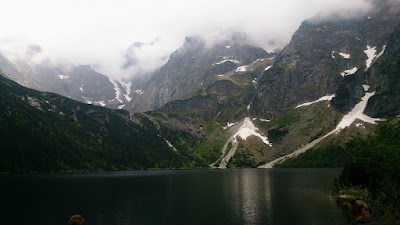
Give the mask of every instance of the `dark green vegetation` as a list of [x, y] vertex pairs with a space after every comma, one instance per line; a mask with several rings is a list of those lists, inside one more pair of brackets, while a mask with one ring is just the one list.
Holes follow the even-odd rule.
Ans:
[[315, 148], [303, 154], [296, 158], [290, 159], [280, 164], [281, 167], [344, 167], [342, 174], [336, 185], [336, 193], [341, 194], [354, 195], [358, 198], [367, 202], [372, 210], [372, 214], [375, 220], [381, 224], [400, 224], [400, 218], [400, 183], [400, 122], [397, 118], [378, 123], [375, 134], [364, 137], [355, 136], [348, 142], [344, 145], [330, 145], [326, 147]]
[[164, 138], [163, 133], [169, 138], [174, 139], [178, 134], [182, 140], [186, 135], [172, 131], [165, 127], [158, 128], [146, 115], [137, 115], [121, 110], [113, 110], [77, 102], [55, 94], [39, 92], [31, 89], [25, 88], [12, 81], [0, 76], [0, 171], [58, 171], [81, 170], [118, 170], [152, 168], [161, 168], [182, 167], [186, 166], [186, 162], [193, 166], [192, 159], [173, 151], [168, 145]]
[[338, 145], [332, 145], [325, 148], [316, 148], [306, 152], [302, 154], [298, 157], [289, 159], [276, 166], [279, 167], [296, 167], [300, 168], [311, 167], [343, 167], [349, 160], [348, 155], [349, 157], [349, 152], [346, 151], [342, 146]]
[[[391, 121], [382, 123], [378, 125], [376, 134], [367, 138], [355, 138], [352, 142], [348, 144], [347, 149], [351, 154], [350, 159], [346, 165], [338, 182], [337, 187], [338, 192], [346, 193], [345, 191], [356, 187], [360, 190], [364, 189], [368, 191], [367, 197], [363, 199], [367, 202], [372, 210], [372, 215], [375, 221], [379, 224], [400, 224], [400, 176], [400, 122], [393, 120]], [[356, 196], [360, 198], [363, 196]]]

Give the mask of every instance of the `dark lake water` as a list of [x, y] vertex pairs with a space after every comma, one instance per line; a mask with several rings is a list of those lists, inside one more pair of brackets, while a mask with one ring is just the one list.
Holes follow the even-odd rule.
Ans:
[[289, 225], [322, 225], [347, 224], [344, 213], [336, 207], [334, 200], [330, 195], [331, 188], [334, 180], [340, 173], [340, 169], [229, 169], [225, 170], [181, 170], [114, 172], [66, 174], [0, 175], [1, 219], [1, 224], [58, 225], [67, 224], [69, 217], [74, 214], [83, 214], [87, 225], [158, 224], [197, 224], [205, 225], [210, 224]]

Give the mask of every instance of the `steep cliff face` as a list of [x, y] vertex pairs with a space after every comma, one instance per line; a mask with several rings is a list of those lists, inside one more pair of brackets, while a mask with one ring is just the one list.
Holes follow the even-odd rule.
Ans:
[[[374, 117], [374, 118], [393, 117], [400, 115], [400, 79], [399, 75], [400, 67], [400, 27], [397, 27], [387, 46], [385, 51], [379, 59], [372, 65], [370, 69], [364, 72], [357, 73], [352, 80], [346, 79], [341, 83], [337, 91], [336, 96], [333, 100], [335, 106], [345, 112], [346, 111], [357, 103], [357, 99], [360, 99], [367, 92], [375, 93], [369, 100], [365, 111], [367, 115]], [[365, 90], [360, 90], [362, 86]]]
[[[399, 25], [400, 17], [400, 4], [392, 4], [390, 9], [385, 7], [386, 11], [382, 12], [382, 16], [391, 27], [396, 26], [391, 32], [384, 43], [382, 51], [378, 52], [375, 46], [370, 47], [365, 52], [368, 56], [365, 69], [357, 73], [350, 79], [344, 79], [339, 86], [335, 97], [332, 102], [341, 112], [347, 112], [353, 107], [366, 92], [374, 92], [374, 94], [369, 100], [366, 110], [366, 114], [375, 117], [396, 116], [400, 114], [399, 108], [400, 108], [399, 102], [400, 98], [399, 92], [400, 82], [398, 74], [399, 69], [400, 43], [399, 45], [400, 33], [400, 29]], [[380, 34], [376, 34], [378, 38]]]
[[370, 100], [367, 106], [366, 111], [367, 114], [373, 117], [382, 117], [389, 116], [394, 117], [400, 115], [400, 28], [399, 26], [388, 44], [387, 49], [380, 59], [375, 64], [366, 75], [366, 83], [370, 85], [372, 90], [376, 92], [374, 96]]
[[145, 89], [131, 103], [127, 105], [127, 109], [140, 112], [159, 108], [168, 102], [178, 99], [187, 99], [197, 94], [202, 88], [206, 88], [217, 79], [230, 71], [246, 72], [246, 66], [252, 64], [258, 59], [267, 59], [273, 57], [275, 53], [268, 53], [261, 48], [244, 45], [238, 42], [232, 41], [222, 41], [209, 47], [202, 39], [196, 37], [186, 38], [183, 47], [172, 53], [168, 62], [153, 74]]
[[[389, 3], [385, 4], [382, 3], [367, 15], [362, 17], [349, 20], [341, 19], [329, 20], [317, 17], [305, 21], [294, 34], [290, 43], [277, 57], [273, 67], [265, 72], [259, 84], [259, 92], [254, 101], [255, 106], [253, 114], [270, 118], [275, 118], [299, 103], [315, 100], [323, 96], [335, 93], [341, 81], [345, 78], [354, 74], [358, 71], [365, 71], [384, 50], [388, 40], [400, 19], [398, 12]], [[347, 87], [347, 92], [353, 92], [357, 99], [363, 93], [361, 84]], [[352, 104], [343, 104], [342, 108], [350, 109]], [[342, 88], [342, 94], [348, 94]]]
[[32, 62], [28, 59], [21, 59], [12, 61], [0, 55], [0, 70], [9, 78], [26, 87], [33, 88], [37, 90], [46, 91], [56, 93], [82, 102], [115, 108], [124, 100], [126, 103], [126, 99], [119, 101], [116, 98], [115, 85], [121, 90], [125, 90], [120, 83], [113, 84], [106, 76], [97, 72], [90, 65], [68, 66], [53, 65], [45, 62], [39, 64]]

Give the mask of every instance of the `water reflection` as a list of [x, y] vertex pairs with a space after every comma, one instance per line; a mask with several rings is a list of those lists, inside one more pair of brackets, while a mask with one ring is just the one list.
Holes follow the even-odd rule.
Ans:
[[[219, 224], [249, 224], [253, 225], [262, 224], [282, 225], [287, 224], [319, 224], [346, 224], [344, 216], [341, 211], [335, 208], [334, 201], [329, 196], [333, 179], [339, 174], [340, 170], [320, 170], [276, 169], [272, 170], [248, 169], [234, 169], [228, 170], [168, 171], [156, 171], [67, 175], [28, 175], [18, 176], [0, 175], [0, 191], [3, 204], [7, 206], [4, 212], [10, 219], [4, 223], [9, 225], [18, 224], [64, 224], [72, 214], [79, 213], [83, 214], [88, 224], [105, 225], [118, 224]], [[48, 219], [44, 221], [35, 219], [45, 211]]]
[[265, 221], [272, 221], [271, 202], [271, 190], [270, 177], [267, 171], [259, 171], [259, 173], [254, 173], [254, 171], [249, 169], [245, 169], [238, 172], [234, 171], [232, 175], [226, 175], [223, 183], [224, 187], [224, 191], [223, 192], [227, 203], [226, 208], [233, 210], [231, 214], [233, 220], [231, 221], [235, 224], [261, 224]]

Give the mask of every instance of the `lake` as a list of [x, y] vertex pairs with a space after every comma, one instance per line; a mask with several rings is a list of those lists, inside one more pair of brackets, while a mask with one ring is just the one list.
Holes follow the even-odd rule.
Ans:
[[301, 225], [347, 224], [344, 213], [336, 207], [334, 199], [330, 195], [334, 179], [340, 175], [340, 169], [240, 169], [206, 170], [175, 170], [143, 171], [53, 174], [0, 175], [0, 188], [2, 224], [56, 225], [67, 224], [69, 217], [75, 214], [83, 214], [87, 225], [158, 224], [211, 224], [288, 225], [292, 224]]

